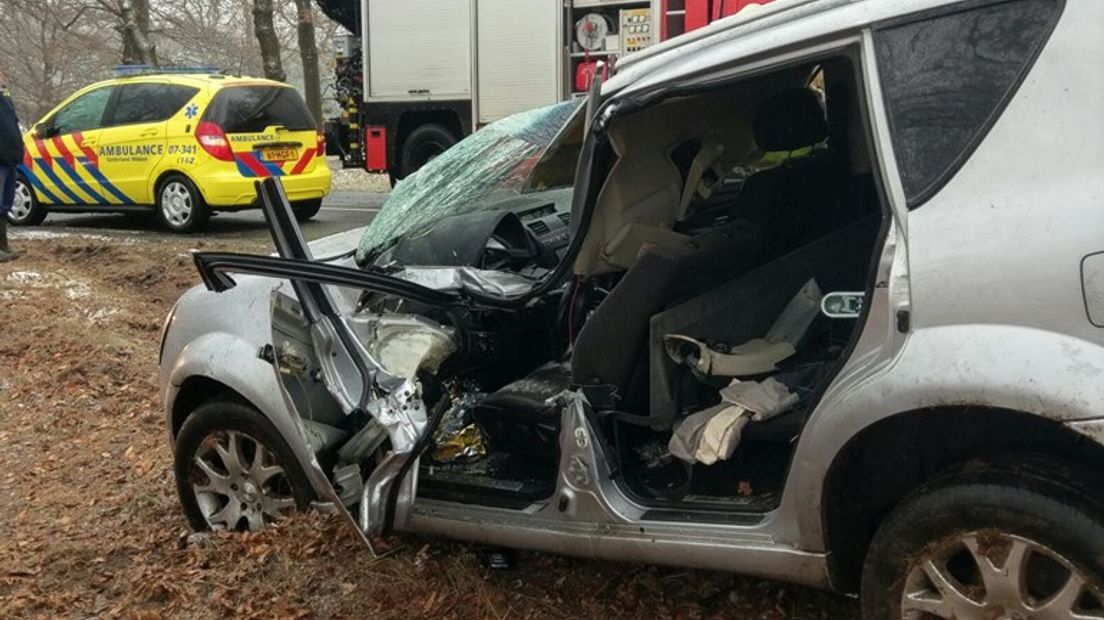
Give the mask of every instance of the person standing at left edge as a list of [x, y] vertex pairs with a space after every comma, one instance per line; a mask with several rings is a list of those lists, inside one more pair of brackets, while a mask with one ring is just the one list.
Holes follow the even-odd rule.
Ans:
[[13, 206], [16, 183], [16, 171], [24, 156], [22, 134], [19, 126], [14, 103], [6, 87], [6, 78], [2, 68], [0, 68], [0, 262], [11, 261], [20, 254], [12, 250], [8, 244], [7, 233], [7, 216]]

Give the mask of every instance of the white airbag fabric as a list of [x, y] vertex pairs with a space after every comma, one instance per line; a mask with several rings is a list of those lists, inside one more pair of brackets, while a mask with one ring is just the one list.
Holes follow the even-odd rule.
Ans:
[[798, 403], [798, 396], [790, 392], [786, 386], [771, 377], [761, 382], [743, 382], [736, 380], [721, 390], [722, 403], [713, 407], [690, 415], [677, 425], [668, 445], [670, 453], [683, 461], [691, 463], [698, 462], [709, 465], [730, 458], [740, 441], [743, 430], [750, 421], [762, 422], [790, 409]]

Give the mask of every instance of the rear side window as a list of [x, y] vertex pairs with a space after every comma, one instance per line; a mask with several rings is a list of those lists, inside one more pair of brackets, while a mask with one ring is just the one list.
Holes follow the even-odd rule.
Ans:
[[883, 25], [875, 33], [877, 60], [897, 161], [909, 209], [918, 207], [951, 178], [991, 127], [1038, 55], [1060, 13], [1061, 0], [1019, 0], [991, 2], [967, 2], [936, 14], [921, 14]]
[[198, 88], [188, 86], [156, 83], [137, 83], [122, 86], [116, 99], [110, 117], [106, 125], [112, 126], [166, 121], [174, 115], [198, 92]]
[[227, 133], [259, 133], [271, 126], [282, 126], [290, 130], [312, 130], [316, 128], [314, 120], [298, 92], [289, 87], [265, 86], [226, 87], [216, 94], [204, 116], [204, 120], [216, 123]]

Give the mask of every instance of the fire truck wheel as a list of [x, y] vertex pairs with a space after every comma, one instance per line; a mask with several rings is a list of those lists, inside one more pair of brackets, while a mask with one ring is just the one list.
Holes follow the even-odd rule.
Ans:
[[457, 142], [457, 138], [445, 127], [435, 124], [427, 124], [418, 127], [408, 136], [402, 147], [401, 168], [399, 178], [404, 178], [415, 172], [423, 166], [431, 161]]

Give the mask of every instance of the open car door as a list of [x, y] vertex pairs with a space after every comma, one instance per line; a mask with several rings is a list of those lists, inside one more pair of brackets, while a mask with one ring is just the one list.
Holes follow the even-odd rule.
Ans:
[[206, 287], [218, 293], [236, 286], [230, 274], [251, 274], [289, 280], [309, 327], [323, 382], [347, 416], [369, 416], [386, 431], [390, 447], [364, 481], [359, 510], [359, 526], [367, 539], [390, 532], [397, 513], [404, 514], [414, 501], [418, 458], [431, 442], [432, 433], [447, 407], [447, 399], [441, 397], [428, 411], [421, 387], [415, 378], [391, 374], [370, 353], [331, 294], [329, 285], [379, 292], [438, 307], [469, 305], [473, 302], [455, 293], [437, 291], [409, 282], [352, 268], [315, 261], [300, 231], [289, 202], [278, 179], [270, 178], [257, 184], [258, 192], [279, 257], [229, 253], [196, 253], [193, 257]]

